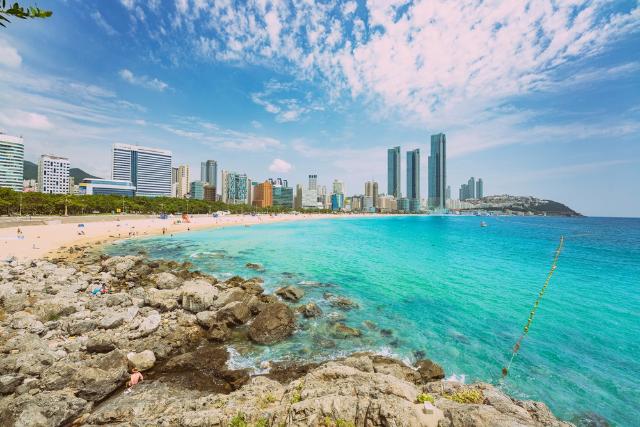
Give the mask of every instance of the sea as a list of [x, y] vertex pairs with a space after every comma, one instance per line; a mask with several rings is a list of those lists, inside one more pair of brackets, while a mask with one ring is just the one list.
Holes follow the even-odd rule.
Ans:
[[[289, 284], [303, 289], [305, 294], [299, 304], [314, 302], [324, 311], [322, 317], [306, 320], [299, 317], [298, 328], [290, 339], [268, 347], [239, 343], [230, 347], [232, 366], [259, 370], [263, 360], [299, 361], [326, 360], [358, 351], [369, 351], [397, 357], [410, 363], [426, 357], [442, 365], [447, 375], [470, 382], [482, 381], [495, 384], [515, 398], [541, 400], [560, 418], [576, 422], [594, 418], [619, 426], [640, 426], [640, 219], [602, 218], [431, 216], [384, 216], [376, 217], [346, 217], [232, 227], [120, 241], [106, 249], [112, 254], [135, 254], [144, 249], [151, 258], [192, 262], [193, 268], [223, 279], [236, 275], [262, 277], [267, 294]], [[565, 238], [557, 266], [506, 377], [502, 380], [501, 369], [507, 365], [551, 268], [561, 237]], [[361, 331], [361, 337], [337, 338], [332, 333], [336, 320]], [[345, 312], [331, 305], [331, 295], [350, 298], [358, 307]], [[259, 271], [248, 268], [247, 263], [261, 264]]]

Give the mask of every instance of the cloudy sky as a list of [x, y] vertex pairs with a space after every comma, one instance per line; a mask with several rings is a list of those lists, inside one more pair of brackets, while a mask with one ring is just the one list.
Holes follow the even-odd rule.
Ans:
[[484, 178], [486, 193], [530, 195], [558, 200], [588, 215], [640, 216], [640, 199], [637, 190], [640, 179], [640, 3], [636, 1], [499, 1], [375, 0], [345, 1], [117, 0], [38, 1], [40, 7], [53, 9], [52, 19], [14, 22], [0, 32], [0, 130], [25, 137], [27, 159], [34, 160], [43, 152], [70, 157], [72, 165], [101, 176], [109, 176], [111, 143], [122, 142], [172, 149], [175, 164], [190, 164], [198, 180], [200, 160], [217, 159], [220, 168], [246, 172], [255, 180], [281, 176], [294, 183], [304, 182], [308, 173], [317, 173], [320, 182], [329, 186], [334, 178], [345, 181], [348, 194], [363, 193], [365, 180], [376, 179], [386, 189], [386, 148], [400, 144], [403, 150], [403, 193], [406, 182], [405, 150], [422, 149], [422, 196], [426, 197], [426, 164], [430, 134], [445, 131], [448, 141], [448, 179], [454, 195], [469, 176]]

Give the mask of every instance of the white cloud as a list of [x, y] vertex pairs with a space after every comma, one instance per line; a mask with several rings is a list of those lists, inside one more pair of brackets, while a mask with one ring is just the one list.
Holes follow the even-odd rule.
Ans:
[[91, 14], [91, 16], [98, 26], [102, 28], [108, 35], [113, 36], [117, 34], [117, 31], [107, 22], [99, 11], [96, 11]]
[[0, 123], [1, 123], [10, 128], [41, 130], [47, 130], [52, 128], [53, 126], [46, 115], [37, 113], [18, 110], [10, 110], [7, 112], [0, 112]]
[[151, 78], [145, 75], [137, 76], [133, 74], [134, 73], [127, 69], [122, 69], [119, 73], [120, 77], [131, 84], [158, 91], [163, 91], [170, 87], [168, 84], [156, 78]]
[[275, 158], [272, 162], [269, 167], [269, 171], [279, 173], [287, 173], [291, 171], [292, 167], [292, 165], [286, 161], [278, 158]]
[[10, 46], [7, 40], [0, 39], [0, 64], [5, 66], [15, 68], [20, 67], [22, 62], [22, 58], [16, 49], [12, 46]]
[[123, 6], [128, 9], [131, 10], [134, 8], [135, 4], [135, 0], [120, 0]]

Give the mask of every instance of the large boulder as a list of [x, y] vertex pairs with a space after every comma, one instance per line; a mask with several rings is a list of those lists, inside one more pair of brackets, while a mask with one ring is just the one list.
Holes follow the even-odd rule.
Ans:
[[287, 287], [282, 287], [276, 290], [275, 294], [285, 300], [294, 302], [300, 300], [304, 296], [304, 292], [302, 289], [292, 286], [285, 286]]
[[181, 281], [178, 277], [171, 273], [167, 272], [163, 272], [156, 274], [152, 275], [151, 279], [155, 284], [158, 289], [173, 289], [177, 288], [181, 285]]
[[100, 321], [99, 326], [104, 329], [111, 329], [116, 328], [120, 326], [124, 323], [124, 315], [121, 313], [110, 311], [104, 315]]
[[196, 320], [199, 325], [207, 329], [211, 327], [215, 323], [218, 321], [217, 314], [215, 311], [202, 311], [196, 314]]
[[427, 359], [424, 359], [417, 362], [416, 366], [419, 374], [420, 374], [422, 381], [426, 383], [439, 380], [444, 379], [445, 375], [444, 371], [441, 366]]
[[305, 305], [298, 307], [297, 310], [300, 313], [306, 318], [313, 318], [322, 315], [322, 311], [315, 302], [310, 302]]
[[215, 302], [215, 307], [219, 308], [224, 306], [232, 302], [239, 302], [244, 301], [250, 299], [246, 292], [239, 288], [232, 288], [223, 291], [219, 294], [217, 299]]
[[272, 344], [280, 341], [291, 335], [295, 328], [295, 319], [293, 311], [286, 305], [282, 303], [274, 303], [266, 306], [258, 315], [250, 325], [248, 334], [251, 340], [260, 344]]
[[28, 393], [17, 396], [11, 396], [4, 399], [0, 400], [0, 425], [6, 426], [25, 427], [37, 426], [38, 427], [54, 427], [62, 425], [67, 425], [83, 411], [85, 410], [87, 404], [86, 400], [76, 397], [72, 390], [63, 390], [59, 391], [46, 391], [33, 395]]
[[135, 368], [140, 371], [144, 371], [152, 368], [156, 362], [156, 358], [154, 352], [150, 350], [145, 350], [139, 353], [131, 352], [126, 355], [128, 360], [130, 368]]
[[205, 280], [200, 279], [198, 280], [192, 280], [185, 282], [181, 288], [182, 305], [184, 309], [194, 313], [206, 310], [212, 306], [219, 293], [218, 289]]
[[246, 323], [250, 319], [251, 315], [249, 308], [246, 303], [241, 302], [237, 301], [236, 302], [232, 302], [226, 305], [219, 310], [217, 314], [217, 318], [221, 321], [225, 323], [229, 326], [237, 326]]
[[179, 300], [181, 296], [179, 291], [169, 289], [167, 290], [158, 290], [150, 287], [145, 294], [145, 303], [150, 306], [158, 309], [161, 311], [172, 311], [179, 307]]
[[158, 329], [160, 325], [162, 320], [160, 314], [156, 311], [152, 311], [147, 317], [143, 319], [138, 327], [138, 331], [141, 337], [146, 336], [154, 332]]

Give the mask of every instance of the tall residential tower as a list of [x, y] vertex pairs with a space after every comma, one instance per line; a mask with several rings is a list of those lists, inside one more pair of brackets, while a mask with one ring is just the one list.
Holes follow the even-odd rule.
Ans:
[[401, 197], [401, 158], [400, 147], [399, 146], [392, 148], [388, 149], [388, 184], [387, 195], [393, 195], [396, 199]]
[[213, 187], [217, 188], [217, 162], [214, 160], [208, 160], [205, 162], [201, 162], [201, 175], [200, 180], [203, 182], [208, 184]]
[[0, 187], [10, 188], [16, 191], [23, 191], [24, 145], [22, 137], [12, 136], [6, 134], [0, 133]]
[[430, 155], [428, 159], [428, 205], [430, 209], [438, 209], [445, 210], [446, 194], [446, 136], [442, 133], [431, 135], [431, 148]]

